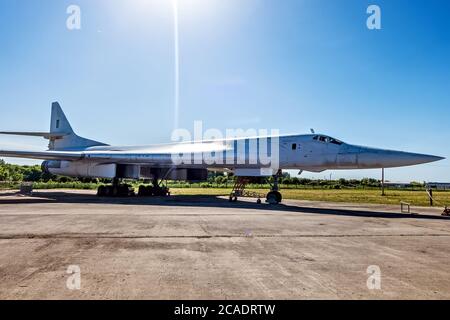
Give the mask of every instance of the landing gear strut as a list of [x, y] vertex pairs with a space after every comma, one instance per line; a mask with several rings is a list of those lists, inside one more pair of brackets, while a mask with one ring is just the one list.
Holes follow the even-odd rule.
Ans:
[[100, 186], [97, 191], [97, 195], [100, 197], [126, 197], [135, 196], [134, 191], [132, 187], [130, 185], [126, 184], [120, 184], [120, 179], [116, 178], [114, 178], [112, 184], [113, 185], [104, 186]]
[[273, 176], [274, 180], [273, 184], [271, 187], [271, 191], [267, 194], [266, 201], [267, 203], [272, 204], [278, 204], [282, 202], [282, 195], [279, 191], [279, 182], [278, 180], [279, 178], [282, 174], [281, 169], [277, 174]]

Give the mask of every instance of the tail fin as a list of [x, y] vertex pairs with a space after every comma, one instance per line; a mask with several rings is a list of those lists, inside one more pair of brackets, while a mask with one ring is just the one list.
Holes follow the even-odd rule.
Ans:
[[51, 121], [50, 130], [50, 141], [49, 150], [77, 150], [95, 146], [106, 146], [106, 144], [99, 142], [80, 137], [76, 135], [71, 126], [58, 102], [54, 102], [52, 105]]
[[0, 134], [40, 137], [50, 140], [49, 147], [50, 150], [62, 151], [66, 150], [71, 151], [78, 151], [89, 147], [98, 146], [108, 146], [106, 144], [80, 137], [76, 135], [66, 117], [58, 102], [54, 102], [52, 105], [50, 132], [0, 132]]
[[51, 118], [50, 133], [52, 134], [56, 133], [65, 135], [74, 134], [74, 132], [61, 107], [58, 102], [53, 102], [52, 105]]

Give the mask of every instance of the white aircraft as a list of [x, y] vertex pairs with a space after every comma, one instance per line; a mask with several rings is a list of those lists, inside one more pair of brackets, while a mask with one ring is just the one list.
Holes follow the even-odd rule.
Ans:
[[230, 197], [230, 201], [236, 201], [238, 196], [243, 194], [246, 178], [251, 177], [274, 177], [274, 182], [267, 198], [268, 203], [279, 203], [282, 199], [278, 186], [278, 178], [284, 170], [294, 169], [302, 171], [321, 172], [327, 170], [389, 168], [415, 165], [438, 161], [445, 158], [430, 155], [378, 149], [348, 144], [325, 135], [316, 134], [245, 138], [174, 143], [161, 145], [126, 147], [117, 147], [80, 137], [74, 132], [59, 104], [54, 102], [52, 108], [50, 132], [0, 132], [2, 134], [43, 137], [49, 140], [49, 150], [40, 152], [26, 151], [12, 151], [0, 150], [0, 156], [46, 160], [42, 164], [43, 169], [51, 174], [75, 177], [84, 177], [113, 179], [112, 185], [99, 187], [98, 196], [127, 196], [132, 193], [127, 185], [120, 185], [120, 179], [145, 179], [152, 180], [153, 187], [140, 186], [139, 195], [152, 195], [165, 196], [170, 194], [168, 188], [162, 186], [161, 180], [174, 180], [203, 181], [207, 179], [208, 170], [230, 172], [238, 177], [238, 183]]

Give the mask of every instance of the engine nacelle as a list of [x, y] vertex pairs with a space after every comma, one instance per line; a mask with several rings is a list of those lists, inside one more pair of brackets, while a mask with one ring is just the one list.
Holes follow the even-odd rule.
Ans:
[[167, 178], [169, 180], [181, 181], [196, 182], [200, 182], [207, 181], [208, 177], [208, 171], [205, 169], [176, 169], [169, 174]]
[[46, 161], [42, 163], [42, 171], [51, 174], [72, 177], [103, 178], [108, 179], [118, 178], [127, 179], [147, 179], [154, 178], [171, 180], [196, 182], [207, 181], [208, 177], [208, 171], [205, 169], [177, 169], [173, 170], [157, 168], [143, 167], [136, 165], [110, 164], [98, 164], [82, 161]]
[[42, 165], [42, 170], [47, 173], [58, 175], [73, 177], [105, 178], [107, 179], [111, 179], [116, 177], [116, 172], [117, 168], [116, 164], [98, 164], [86, 162], [78, 161], [45, 161]]
[[208, 177], [208, 171], [205, 169], [179, 169], [171, 170], [173, 169], [153, 168], [144, 166], [140, 168], [140, 177], [144, 179], [151, 179], [155, 178], [162, 179], [177, 181], [200, 182], [207, 181]]

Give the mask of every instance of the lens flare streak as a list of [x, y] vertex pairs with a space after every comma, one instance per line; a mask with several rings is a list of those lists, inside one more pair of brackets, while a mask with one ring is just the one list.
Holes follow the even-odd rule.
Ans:
[[175, 67], [174, 74], [175, 82], [174, 99], [175, 103], [174, 110], [174, 129], [176, 130], [179, 126], [179, 113], [180, 95], [179, 97], [180, 86], [179, 82], [180, 76], [180, 70], [179, 47], [179, 28], [178, 5], [178, 0], [173, 0], [174, 28], [174, 48], [175, 64], [174, 62]]

